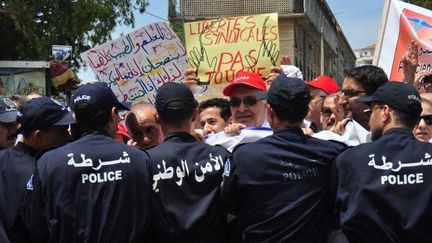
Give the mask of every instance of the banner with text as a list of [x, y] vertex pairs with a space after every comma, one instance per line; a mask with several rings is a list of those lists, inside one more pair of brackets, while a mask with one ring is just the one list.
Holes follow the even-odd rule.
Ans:
[[207, 20], [185, 23], [184, 27], [189, 66], [198, 69], [198, 74], [202, 82], [209, 82], [212, 88], [208, 90], [217, 91], [215, 96], [221, 96], [221, 87], [215, 88], [218, 86], [226, 86], [228, 82], [232, 81], [236, 73], [242, 70], [257, 73], [263, 76], [268, 74], [272, 65], [279, 65], [280, 61], [279, 33], [278, 28], [278, 17], [277, 13], [266, 14], [236, 17], [229, 17], [212, 20]]
[[147, 25], [133, 32], [89, 50], [81, 54], [82, 58], [93, 71], [96, 75], [98, 80], [109, 84], [112, 90], [121, 101], [130, 101], [136, 103], [141, 101], [145, 101], [154, 104], [156, 92], [160, 86], [167, 82], [183, 82], [184, 78], [184, 73], [187, 67], [187, 61], [186, 50], [181, 41], [167, 23], [162, 22]]
[[418, 54], [419, 58], [415, 76], [416, 84], [426, 73], [432, 73], [432, 11], [418, 6], [395, 0], [391, 0], [389, 6], [386, 17], [384, 15], [385, 26], [380, 44], [381, 47], [375, 63], [385, 71], [391, 80], [403, 81], [403, 69], [402, 60], [405, 52], [408, 50], [411, 40], [417, 40], [419, 47]]

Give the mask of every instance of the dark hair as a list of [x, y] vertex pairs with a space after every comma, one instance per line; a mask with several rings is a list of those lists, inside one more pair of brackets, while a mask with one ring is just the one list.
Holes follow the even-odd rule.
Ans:
[[417, 125], [420, 120], [420, 116], [415, 116], [392, 108], [396, 122], [412, 130]]
[[28, 102], [28, 101], [25, 96], [16, 95], [12, 95], [11, 97], [10, 95], [10, 98], [14, 103], [16, 107], [17, 111], [18, 110]]
[[84, 130], [93, 129], [97, 130], [104, 129], [109, 122], [111, 112], [112, 108], [96, 111], [93, 108], [90, 104], [86, 103], [81, 103], [76, 105], [76, 108], [74, 112], [76, 117], [76, 122], [79, 126], [80, 128]]
[[223, 119], [224, 121], [228, 121], [228, 120], [231, 116], [231, 112], [229, 102], [228, 100], [221, 98], [211, 98], [213, 99], [208, 99], [200, 103], [198, 107], [198, 112], [200, 113], [204, 110], [208, 108], [215, 107], [220, 109], [220, 115]]
[[193, 111], [195, 109], [195, 105], [194, 107], [189, 107], [181, 109], [172, 109], [168, 111], [164, 112], [164, 111], [157, 110], [159, 117], [159, 118], [163, 123], [178, 127], [178, 126], [182, 126], [181, 125], [192, 117]]
[[274, 105], [269, 102], [270, 107], [274, 110], [275, 114], [279, 119], [283, 121], [287, 121], [291, 123], [296, 123], [301, 121], [306, 117], [309, 108], [308, 105], [310, 101], [310, 97], [306, 100], [302, 99], [301, 102], [298, 102], [294, 101], [289, 105], [278, 106]]
[[387, 76], [382, 68], [372, 65], [365, 65], [356, 67], [349, 70], [345, 70], [345, 76], [352, 79], [361, 84], [365, 91], [366, 95], [370, 95], [374, 93], [382, 84], [389, 81]]

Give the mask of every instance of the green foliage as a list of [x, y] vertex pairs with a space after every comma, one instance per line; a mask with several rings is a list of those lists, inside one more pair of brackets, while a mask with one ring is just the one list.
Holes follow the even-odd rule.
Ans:
[[432, 10], [432, 1], [430, 0], [411, 0], [407, 2], [410, 2], [408, 3], [414, 4], [418, 6], [419, 6]]
[[134, 27], [134, 16], [133, 11], [138, 10], [142, 14], [148, 5], [148, 0], [0, 0], [0, 60], [46, 60], [50, 54], [52, 45], [71, 45], [73, 49], [74, 64], [77, 69], [80, 65], [81, 61], [79, 57], [80, 53], [96, 45], [103, 43], [110, 39], [110, 34], [118, 23]]

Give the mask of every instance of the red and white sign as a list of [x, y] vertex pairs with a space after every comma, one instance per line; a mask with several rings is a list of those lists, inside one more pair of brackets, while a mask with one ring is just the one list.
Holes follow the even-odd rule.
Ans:
[[415, 5], [396, 0], [390, 0], [387, 10], [385, 7], [383, 18], [384, 28], [377, 48], [376, 64], [386, 72], [390, 80], [403, 81], [403, 76], [402, 59], [411, 41], [414, 40], [418, 42], [418, 54], [419, 58], [416, 70], [415, 80], [428, 73], [432, 73], [432, 11]]

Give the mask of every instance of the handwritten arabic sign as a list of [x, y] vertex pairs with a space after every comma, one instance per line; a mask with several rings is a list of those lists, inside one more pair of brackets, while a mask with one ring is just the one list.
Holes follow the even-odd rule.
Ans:
[[415, 80], [419, 80], [420, 77], [427, 73], [432, 73], [432, 11], [410, 4], [400, 1], [391, 1], [386, 19], [386, 24], [381, 42], [380, 54], [377, 58], [377, 65], [383, 68], [391, 80], [403, 80], [402, 58], [411, 40], [416, 40], [419, 44], [419, 60], [416, 71], [416, 76]]
[[209, 81], [212, 86], [217, 85], [221, 85], [226, 86], [227, 83], [232, 81], [236, 73], [242, 70], [257, 73], [261, 75], [266, 75], [270, 72], [270, 67], [279, 63], [280, 56], [279, 43], [278, 18], [277, 12], [272, 14], [267, 14], [237, 17], [230, 17], [213, 20], [205, 20], [187, 23], [184, 25], [189, 66], [198, 69], [198, 74], [201, 81]]
[[115, 40], [108, 42], [82, 53], [81, 56], [95, 73], [99, 81], [107, 82], [119, 100], [135, 102], [145, 101], [154, 103], [156, 93], [159, 87], [167, 82], [183, 82], [184, 78], [184, 71], [187, 67], [186, 51], [181, 41], [166, 23], [160, 22], [147, 25], [135, 31]]

